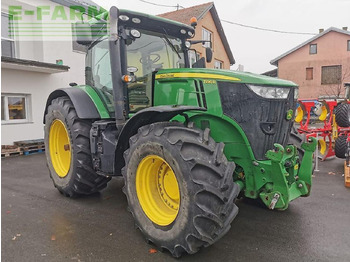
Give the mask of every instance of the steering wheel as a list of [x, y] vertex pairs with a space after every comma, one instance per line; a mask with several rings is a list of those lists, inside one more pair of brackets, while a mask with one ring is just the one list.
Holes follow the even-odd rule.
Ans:
[[158, 54], [151, 54], [146, 57], [144, 58], [141, 57], [139, 61], [141, 62], [139, 63], [146, 64], [152, 63], [153, 64], [159, 61], [160, 59], [160, 55]]

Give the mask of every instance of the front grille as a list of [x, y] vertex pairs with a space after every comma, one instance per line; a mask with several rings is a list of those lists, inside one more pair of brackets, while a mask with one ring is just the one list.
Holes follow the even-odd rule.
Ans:
[[239, 124], [244, 131], [250, 143], [256, 159], [261, 160], [266, 159], [265, 154], [269, 149], [273, 149], [273, 144], [278, 143], [285, 146], [288, 140], [293, 121], [286, 120], [286, 112], [290, 109], [294, 108], [294, 95], [292, 91], [289, 94], [288, 98], [284, 100], [280, 99], [269, 99], [263, 98], [257, 95], [244, 84], [227, 82], [218, 82], [218, 85], [221, 99], [222, 107], [224, 114], [233, 119]]

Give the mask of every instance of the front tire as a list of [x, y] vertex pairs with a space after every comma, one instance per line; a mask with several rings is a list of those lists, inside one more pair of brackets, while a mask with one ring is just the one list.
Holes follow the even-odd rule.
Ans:
[[106, 187], [110, 178], [100, 176], [93, 170], [91, 153], [90, 148], [90, 137], [91, 121], [80, 119], [77, 115], [76, 111], [69, 97], [58, 97], [52, 101], [48, 108], [45, 118], [45, 149], [48, 167], [50, 172], [50, 176], [56, 188], [64, 195], [70, 197], [74, 197], [80, 195], [88, 195], [99, 191]]
[[228, 162], [223, 153], [224, 143], [216, 143], [209, 135], [209, 128], [204, 131], [192, 128], [187, 128], [182, 123], [157, 123], [142, 127], [135, 136], [130, 138], [130, 147], [124, 154], [126, 166], [122, 170], [125, 181], [124, 192], [127, 197], [130, 210], [134, 217], [136, 225], [144, 235], [148, 242], [152, 242], [156, 247], [170, 251], [173, 256], [178, 257], [185, 253], [195, 254], [200, 248], [208, 246], [220, 239], [230, 228], [230, 224], [238, 213], [238, 209], [234, 202], [240, 188], [233, 181], [232, 177], [235, 166], [233, 162]]

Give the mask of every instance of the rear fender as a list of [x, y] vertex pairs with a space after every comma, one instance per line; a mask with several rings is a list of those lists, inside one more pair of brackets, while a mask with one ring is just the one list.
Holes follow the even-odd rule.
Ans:
[[79, 118], [82, 119], [94, 119], [109, 118], [109, 114], [98, 95], [91, 87], [87, 88], [89, 86], [84, 86], [80, 87], [75, 87], [58, 89], [52, 92], [49, 96], [46, 103], [43, 122], [45, 125], [45, 116], [47, 113], [48, 107], [55, 98], [64, 96], [68, 96], [72, 102]]

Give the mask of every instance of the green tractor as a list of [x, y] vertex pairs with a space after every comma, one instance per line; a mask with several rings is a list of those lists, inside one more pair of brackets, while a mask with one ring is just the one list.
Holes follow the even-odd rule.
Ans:
[[[315, 139], [303, 142], [292, 130], [296, 97], [298, 87], [293, 82], [248, 73], [211, 69], [205, 69], [205, 57], [190, 65], [189, 52], [198, 41], [190, 41], [194, 34], [194, 27], [158, 17], [112, 7], [109, 11], [86, 23], [78, 24], [77, 28], [88, 28], [91, 34], [77, 39], [78, 43], [83, 44], [88, 48], [85, 67], [86, 84], [81, 86], [71, 83], [71, 87], [57, 90], [50, 94], [45, 111], [45, 139], [47, 163], [55, 187], [64, 195], [70, 197], [92, 194], [105, 188], [112, 177], [123, 176], [125, 181], [124, 192], [136, 224], [147, 240], [158, 248], [168, 250], [173, 256], [178, 257], [185, 253], [193, 254], [203, 247], [211, 245], [227, 233], [238, 211], [235, 200], [238, 196], [261, 200], [268, 208], [285, 210], [293, 199], [310, 194], [312, 171], [312, 156], [316, 146]], [[210, 61], [211, 51], [207, 50], [206, 60]]]

